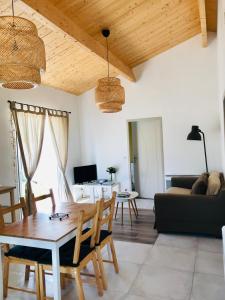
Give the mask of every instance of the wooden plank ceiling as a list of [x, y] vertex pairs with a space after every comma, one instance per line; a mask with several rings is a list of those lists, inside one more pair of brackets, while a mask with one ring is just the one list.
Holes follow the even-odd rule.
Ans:
[[[112, 76], [123, 75], [134, 81], [132, 68], [202, 32], [203, 39], [205, 39], [204, 25], [205, 17], [208, 31], [217, 31], [217, 0], [205, 0], [205, 11], [200, 24], [199, 0], [82, 0], [23, 0], [16, 0], [15, 5], [15, 14], [31, 20], [36, 24], [40, 36], [44, 41], [46, 49], [47, 63], [47, 71], [42, 77], [42, 84], [60, 89], [78, 95], [96, 86], [97, 79], [107, 75], [106, 62], [100, 56], [95, 54], [92, 49], [83, 47], [79, 41], [53, 24], [46, 18], [37, 12], [42, 10], [41, 3], [49, 3], [49, 9], [46, 14], [54, 19], [57, 17], [54, 13], [58, 11], [60, 16], [64, 16], [71, 26], [73, 22], [87, 34], [98, 43], [94, 43], [94, 47], [100, 51], [105, 42], [101, 34], [101, 28], [110, 28], [111, 32], [109, 43], [113, 61], [109, 71]], [[11, 15], [11, 0], [0, 0], [0, 15]], [[206, 34], [206, 40], [202, 40], [203, 45], [208, 42]], [[31, 9], [31, 5], [37, 11]]]

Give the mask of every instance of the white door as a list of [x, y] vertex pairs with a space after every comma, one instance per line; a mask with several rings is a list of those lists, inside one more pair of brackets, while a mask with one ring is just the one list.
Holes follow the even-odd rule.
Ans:
[[162, 127], [162, 123], [161, 118], [150, 118], [150, 119], [137, 120], [137, 149], [138, 155], [137, 159], [138, 161], [137, 166], [138, 170], [139, 192], [141, 197], [146, 198], [154, 198], [155, 193], [164, 191], [164, 177], [163, 154]]

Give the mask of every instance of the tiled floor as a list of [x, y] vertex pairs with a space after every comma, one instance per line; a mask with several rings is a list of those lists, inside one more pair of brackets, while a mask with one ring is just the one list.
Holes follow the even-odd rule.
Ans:
[[[120, 268], [120, 272], [117, 276], [114, 272], [112, 265], [107, 265], [106, 270], [109, 283], [108, 290], [101, 299], [104, 300], [225, 300], [225, 283], [223, 275], [222, 241], [214, 239], [168, 235], [159, 235], [159, 236], [154, 246], [150, 245], [129, 243], [125, 242], [116, 242], [116, 247]], [[75, 292], [75, 288], [73, 282], [68, 282], [67, 288], [63, 292], [63, 299], [69, 300], [76, 299]], [[11, 290], [8, 299], [13, 300], [33, 300], [36, 296], [21, 294]], [[23, 278], [21, 269], [11, 268], [11, 281], [22, 284]], [[97, 295], [95, 288], [85, 285], [85, 294], [87, 300], [91, 300], [100, 299]], [[47, 276], [48, 295], [52, 295], [51, 284], [51, 277]], [[29, 285], [33, 286], [33, 278], [31, 277]], [[107, 256], [107, 251], [105, 251], [105, 256]]]

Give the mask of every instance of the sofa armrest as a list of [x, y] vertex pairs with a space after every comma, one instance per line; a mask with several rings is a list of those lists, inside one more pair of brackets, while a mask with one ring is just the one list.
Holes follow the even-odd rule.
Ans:
[[177, 187], [191, 189], [193, 184], [197, 180], [199, 176], [184, 176], [180, 177], [172, 177], [171, 180], [171, 186], [173, 187]]

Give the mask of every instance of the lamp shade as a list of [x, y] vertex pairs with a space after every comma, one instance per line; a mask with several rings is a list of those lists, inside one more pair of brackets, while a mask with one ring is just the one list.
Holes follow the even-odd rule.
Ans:
[[41, 83], [41, 71], [46, 70], [46, 64], [45, 49], [43, 41], [38, 35], [36, 26], [28, 20], [20, 17], [6, 16], [2, 16], [0, 19], [0, 86], [4, 88], [13, 89], [30, 89]]
[[115, 103], [120, 104], [120, 106], [125, 103], [125, 94], [124, 89], [121, 85], [120, 83], [120, 79], [119, 79], [115, 77], [104, 77], [106, 78], [102, 78], [98, 81], [98, 85], [95, 91], [95, 97], [96, 105], [99, 105], [105, 103], [111, 102]]
[[188, 134], [187, 139], [188, 140], [200, 140], [198, 141], [202, 140], [201, 133], [200, 135], [201, 129], [200, 131], [199, 126], [194, 125], [193, 127], [192, 125], [192, 129], [190, 133]]
[[118, 112], [122, 110], [122, 105], [120, 103], [112, 102], [108, 102], [106, 103], [102, 103], [98, 105], [99, 108], [101, 112], [106, 113], [114, 113]]

